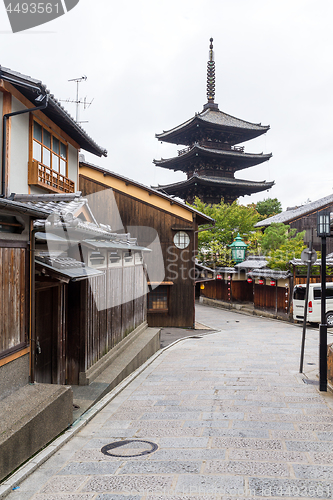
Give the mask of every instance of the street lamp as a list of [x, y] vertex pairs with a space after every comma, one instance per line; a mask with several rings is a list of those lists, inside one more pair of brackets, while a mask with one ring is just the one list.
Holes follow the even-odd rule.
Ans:
[[244, 261], [245, 257], [246, 249], [248, 245], [244, 243], [238, 232], [237, 236], [234, 241], [229, 247], [232, 251], [232, 260], [237, 264]]
[[321, 238], [321, 323], [319, 329], [319, 391], [327, 391], [327, 332], [326, 309], [326, 237], [330, 236], [330, 211], [322, 211], [317, 213], [317, 236]]

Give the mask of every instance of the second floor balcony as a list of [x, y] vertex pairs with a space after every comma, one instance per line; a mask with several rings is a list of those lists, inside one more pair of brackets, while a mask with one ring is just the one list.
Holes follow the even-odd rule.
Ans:
[[38, 186], [43, 188], [49, 191], [59, 193], [75, 193], [75, 183], [67, 177], [37, 161], [33, 160], [32, 162], [29, 162], [28, 175], [28, 184]]

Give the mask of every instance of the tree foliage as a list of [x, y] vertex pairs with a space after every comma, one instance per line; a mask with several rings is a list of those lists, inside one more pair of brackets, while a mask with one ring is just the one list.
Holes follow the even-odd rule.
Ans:
[[280, 201], [276, 198], [268, 198], [263, 200], [256, 203], [256, 209], [259, 214], [264, 218], [270, 217], [279, 213], [282, 212], [282, 206]]
[[227, 245], [231, 244], [238, 233], [247, 242], [251, 235], [255, 230], [254, 226], [258, 221], [262, 219], [254, 207], [239, 205], [237, 201], [231, 204], [227, 204], [222, 201], [218, 204], [208, 205], [196, 198], [194, 208], [207, 215], [215, 219], [215, 227], [199, 233], [198, 240], [199, 260], [209, 265], [229, 266], [233, 264], [231, 257], [231, 252]]
[[305, 231], [296, 234], [296, 228], [290, 229], [290, 225], [278, 224], [271, 224], [265, 231], [261, 241], [262, 248], [264, 252], [268, 257], [268, 267], [272, 269], [286, 270], [290, 268], [289, 261], [295, 258], [300, 258], [302, 250], [306, 247], [303, 240], [305, 233]]

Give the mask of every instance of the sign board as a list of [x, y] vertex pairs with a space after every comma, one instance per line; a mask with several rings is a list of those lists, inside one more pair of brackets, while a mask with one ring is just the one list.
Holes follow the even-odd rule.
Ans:
[[315, 250], [310, 251], [310, 250], [311, 249], [307, 248], [303, 250], [301, 254], [301, 261], [305, 264], [313, 264], [315, 263], [317, 259], [317, 255]]

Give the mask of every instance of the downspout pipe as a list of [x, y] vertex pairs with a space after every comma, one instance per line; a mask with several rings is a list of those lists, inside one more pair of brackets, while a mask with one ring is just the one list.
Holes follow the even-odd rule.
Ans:
[[2, 127], [3, 125], [2, 144], [2, 171], [1, 192], [0, 197], [5, 197], [6, 193], [6, 173], [7, 167], [6, 163], [7, 153], [7, 143], [6, 145], [7, 137], [7, 120], [12, 117], [18, 115], [44, 109], [48, 106], [48, 94], [42, 94], [35, 99], [36, 102], [42, 102], [42, 104], [38, 106], [31, 108], [18, 111], [10, 113], [3, 115], [3, 122]]
[[33, 227], [33, 221], [31, 218], [30, 223], [30, 288], [30, 374], [29, 381], [32, 385], [35, 381], [36, 343], [35, 318], [36, 303], [35, 300], [35, 233], [39, 230]]

